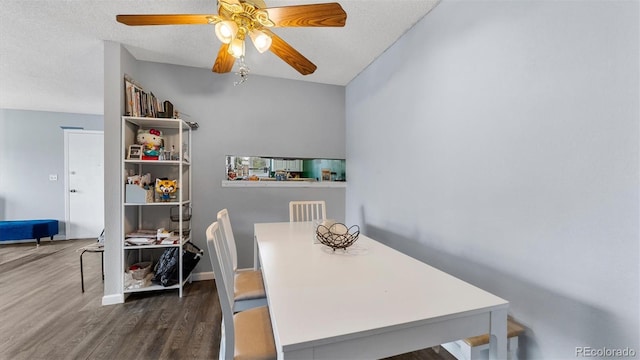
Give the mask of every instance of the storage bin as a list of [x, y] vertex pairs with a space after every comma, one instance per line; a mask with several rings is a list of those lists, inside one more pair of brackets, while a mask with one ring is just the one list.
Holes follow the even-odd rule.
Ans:
[[129, 271], [134, 279], [137, 280], [143, 280], [150, 271], [152, 263], [150, 262], [139, 262], [141, 263], [136, 263], [132, 265], [129, 267]]
[[153, 189], [146, 190], [138, 185], [132, 184], [125, 184], [125, 203], [154, 203], [154, 193]]

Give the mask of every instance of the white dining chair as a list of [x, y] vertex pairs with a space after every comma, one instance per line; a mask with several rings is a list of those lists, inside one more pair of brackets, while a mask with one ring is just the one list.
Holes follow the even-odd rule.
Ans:
[[250, 269], [237, 269], [237, 250], [228, 212], [227, 208], [217, 212], [217, 221], [222, 232], [231, 266], [232, 272], [234, 275], [234, 311], [241, 311], [258, 306], [266, 305], [266, 296], [261, 271]]
[[291, 201], [289, 204], [289, 208], [290, 222], [297, 222], [319, 220], [326, 220], [326, 208], [325, 201], [321, 200], [319, 201]]
[[269, 360], [277, 358], [275, 343], [269, 312], [267, 306], [262, 306], [239, 312], [234, 314], [233, 310], [234, 300], [234, 275], [222, 229], [217, 221], [211, 224], [206, 230], [207, 246], [216, 281], [216, 285], [222, 311], [221, 338], [219, 360], [244, 359], [254, 359]]

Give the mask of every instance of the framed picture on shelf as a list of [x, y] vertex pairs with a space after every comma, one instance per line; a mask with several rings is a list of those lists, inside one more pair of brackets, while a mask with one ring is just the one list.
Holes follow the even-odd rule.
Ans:
[[141, 160], [142, 158], [143, 151], [142, 150], [142, 145], [130, 145], [128, 149], [128, 154], [127, 158], [131, 160]]
[[321, 169], [322, 174], [321, 179], [323, 181], [330, 181], [331, 179], [331, 169], [327, 169], [323, 168], [324, 169]]

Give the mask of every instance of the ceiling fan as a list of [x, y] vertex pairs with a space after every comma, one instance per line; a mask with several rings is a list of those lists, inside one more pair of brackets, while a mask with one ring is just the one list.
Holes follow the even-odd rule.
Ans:
[[345, 26], [347, 14], [338, 3], [326, 3], [275, 7], [267, 8], [263, 0], [218, 0], [218, 14], [189, 14], [117, 15], [117, 21], [124, 24], [133, 26], [152, 25], [191, 25], [204, 24], [215, 25], [215, 32], [222, 45], [219, 50], [212, 71], [218, 73], [226, 73], [231, 71], [236, 58], [243, 59], [245, 51], [244, 38], [248, 35], [259, 52], [262, 53], [269, 50], [303, 75], [312, 74], [318, 67], [269, 29], [273, 27], [341, 27]]

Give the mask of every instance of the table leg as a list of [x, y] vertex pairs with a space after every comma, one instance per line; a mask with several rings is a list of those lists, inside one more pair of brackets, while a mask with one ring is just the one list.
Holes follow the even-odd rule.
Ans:
[[507, 309], [494, 310], [490, 313], [490, 332], [489, 355], [489, 359], [507, 359]]

